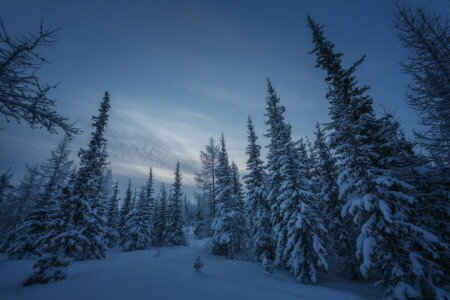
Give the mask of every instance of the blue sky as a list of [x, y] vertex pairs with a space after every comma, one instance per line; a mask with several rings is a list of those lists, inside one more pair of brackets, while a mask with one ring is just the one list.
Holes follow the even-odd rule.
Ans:
[[[312, 49], [311, 35], [306, 26], [307, 13], [324, 26], [326, 34], [344, 54], [344, 63], [349, 64], [365, 53], [368, 57], [357, 73], [360, 82], [371, 86], [369, 93], [373, 96], [376, 110], [381, 112], [383, 107], [396, 111], [408, 135], [417, 127], [417, 115], [406, 105], [404, 95], [408, 77], [401, 72], [399, 64], [406, 53], [400, 46], [394, 26], [394, 1], [136, 1], [46, 1], [2, 0], [0, 4], [0, 16], [10, 34], [18, 34], [27, 30], [36, 31], [42, 17], [46, 26], [61, 27], [58, 42], [51, 48], [42, 49], [41, 54], [52, 62], [39, 72], [44, 81], [61, 83], [50, 95], [57, 99], [58, 111], [77, 123], [85, 132], [75, 139], [72, 146], [74, 155], [89, 142], [90, 116], [96, 113], [105, 90], [111, 93], [111, 114], [108, 132], [110, 160], [114, 174], [124, 188], [128, 176], [137, 185], [144, 181], [149, 166], [153, 166], [156, 179], [171, 183], [176, 161], [180, 160], [186, 189], [192, 192], [193, 175], [199, 168], [199, 152], [211, 136], [218, 138], [223, 131], [228, 144], [230, 159], [236, 161], [241, 170], [245, 169], [246, 125], [247, 115], [252, 115], [261, 144], [266, 144], [263, 138], [266, 76], [270, 78], [287, 110], [286, 119], [292, 124], [294, 137], [312, 136], [315, 122], [326, 122], [328, 118], [324, 74], [314, 67], [314, 57], [307, 53]], [[6, 123], [0, 118], [0, 155], [0, 173], [11, 167], [17, 181], [22, 176], [25, 164], [34, 165], [44, 160], [61, 136], [49, 134], [42, 130], [32, 130], [25, 124]], [[425, 5], [434, 11], [448, 13], [448, 1], [412, 1]]]

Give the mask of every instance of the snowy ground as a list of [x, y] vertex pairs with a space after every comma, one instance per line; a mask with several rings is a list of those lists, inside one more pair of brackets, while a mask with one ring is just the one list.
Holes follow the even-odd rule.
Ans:
[[[239, 259], [233, 261], [223, 258], [211, 256], [204, 250], [202, 241], [190, 240], [189, 247], [163, 248], [125, 253], [112, 249], [105, 260], [77, 262], [70, 265], [68, 278], [64, 281], [42, 285], [24, 287], [20, 284], [31, 273], [34, 260], [11, 261], [1, 256], [0, 263], [0, 299], [7, 300], [24, 299], [28, 300], [77, 299], [106, 299], [110, 300], [119, 299], [194, 299], [198, 300], [207, 299], [219, 300], [244, 299], [248, 300], [255, 299], [259, 300], [272, 299], [278, 300], [287, 299], [329, 299], [333, 300], [346, 299], [380, 299], [382, 294], [369, 283], [356, 283], [328, 275], [321, 278], [320, 284], [315, 286], [298, 284], [288, 273], [277, 269], [273, 277], [267, 278], [260, 266], [251, 262]], [[197, 255], [200, 255], [204, 263], [202, 270], [196, 273], [193, 269], [193, 264]]]

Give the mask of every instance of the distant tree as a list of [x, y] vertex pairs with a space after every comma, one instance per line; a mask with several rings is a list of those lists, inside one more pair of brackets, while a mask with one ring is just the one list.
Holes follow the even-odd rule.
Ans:
[[232, 162], [230, 166], [232, 181], [232, 188], [233, 192], [231, 208], [232, 208], [232, 228], [233, 244], [234, 242], [233, 248], [235, 252], [239, 252], [245, 248], [247, 243], [247, 234], [248, 226], [245, 214], [244, 194], [242, 185], [240, 181], [240, 177], [238, 168], [235, 162]]
[[131, 211], [132, 205], [132, 197], [133, 197], [131, 189], [131, 181], [129, 178], [128, 184], [128, 188], [127, 188], [124, 200], [120, 210], [119, 230], [119, 232], [122, 237], [122, 231], [124, 227], [128, 213]]
[[127, 215], [124, 227], [122, 232], [123, 234], [123, 239], [122, 246], [124, 251], [128, 251], [141, 250], [145, 249], [150, 246], [152, 237], [151, 228], [148, 222], [146, 206], [148, 205], [147, 200], [146, 189], [144, 185], [140, 190], [137, 202], [131, 210]]
[[251, 118], [248, 116], [248, 144], [246, 152], [247, 156], [247, 169], [249, 173], [243, 177], [246, 185], [246, 193], [245, 197], [247, 205], [248, 212], [250, 219], [250, 233], [251, 247], [254, 253], [256, 261], [266, 261], [273, 260], [273, 247], [271, 238], [270, 205], [264, 194], [264, 180], [265, 174], [263, 162], [260, 158], [260, 146], [256, 144], [257, 138]]
[[118, 242], [120, 238], [119, 233], [119, 206], [118, 208], [119, 196], [118, 181], [116, 181], [113, 190], [112, 194], [109, 200], [108, 207], [107, 218], [107, 222], [108, 232], [106, 237], [108, 242], [108, 247], [114, 247]]
[[211, 236], [211, 224], [215, 215], [217, 192], [217, 175], [218, 159], [220, 148], [215, 142], [214, 138], [210, 138], [208, 143], [203, 151], [200, 151], [200, 159], [202, 166], [202, 170], [198, 173], [195, 174], [195, 178], [197, 189], [195, 196], [198, 207], [202, 213], [203, 217], [202, 222], [196, 225], [197, 229], [196, 232], [199, 237], [207, 237]]
[[149, 172], [146, 183], [144, 188], [145, 192], [145, 200], [142, 205], [144, 212], [143, 211], [146, 226], [151, 234], [151, 243], [154, 244], [154, 222], [156, 217], [155, 212], [156, 214], [156, 200], [154, 194], [154, 189], [153, 185], [154, 183], [153, 176], [153, 172], [152, 168], [149, 168]]
[[155, 224], [155, 245], [158, 246], [164, 246], [166, 243], [166, 236], [167, 228], [166, 230], [167, 216], [167, 194], [164, 183], [163, 185], [162, 183], [161, 187], [159, 199], [158, 212]]
[[55, 111], [55, 100], [48, 97], [48, 92], [57, 86], [41, 82], [37, 74], [43, 63], [47, 63], [47, 60], [38, 53], [38, 49], [44, 47], [53, 45], [56, 40], [56, 35], [59, 29], [45, 29], [41, 23], [39, 32], [35, 34], [30, 32], [26, 35], [21, 35], [18, 37], [11, 37], [7, 32], [3, 23], [0, 18], [0, 114], [4, 115], [7, 121], [14, 119], [18, 122], [25, 121], [33, 128], [46, 128], [50, 133], [55, 133], [57, 128], [61, 128], [67, 135], [79, 134], [79, 130], [69, 123], [68, 118], [62, 116]]
[[180, 164], [181, 163], [177, 162], [175, 173], [175, 180], [172, 186], [172, 194], [169, 201], [167, 221], [166, 230], [166, 241], [167, 245], [171, 246], [184, 245], [186, 241], [185, 235], [183, 229], [182, 202], [181, 179]]
[[428, 11], [423, 8], [413, 8], [407, 5], [402, 6], [396, 1], [396, 24], [403, 47], [409, 50], [409, 54], [402, 64], [403, 70], [412, 77], [412, 82], [408, 87], [407, 99], [412, 108], [418, 112], [424, 131], [416, 132], [416, 136], [421, 144], [429, 153], [432, 160], [439, 165], [446, 168], [450, 168], [450, 41], [450, 25], [447, 14], [436, 14]]

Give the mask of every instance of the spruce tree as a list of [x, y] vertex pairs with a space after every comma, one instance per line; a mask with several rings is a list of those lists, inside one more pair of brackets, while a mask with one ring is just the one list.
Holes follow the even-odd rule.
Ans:
[[36, 250], [32, 247], [31, 242], [26, 235], [24, 241], [17, 244], [14, 242], [21, 238], [21, 231], [26, 230], [27, 226], [24, 222], [25, 222], [27, 215], [36, 203], [37, 198], [41, 191], [43, 179], [42, 175], [39, 171], [37, 166], [31, 168], [27, 166], [26, 173], [14, 190], [8, 205], [3, 214], [2, 219], [4, 220], [5, 232], [1, 247], [3, 251], [9, 253], [10, 258], [21, 258], [24, 254], [29, 253], [37, 254]]
[[132, 197], [133, 197], [131, 189], [131, 180], [129, 179], [128, 185], [123, 203], [120, 210], [119, 230], [119, 232], [122, 239], [122, 231], [124, 227], [126, 220], [127, 215], [128, 215], [132, 208]]
[[162, 246], [166, 245], [166, 235], [167, 229], [166, 231], [167, 209], [167, 194], [164, 183], [161, 186], [159, 199], [158, 212], [155, 224], [155, 245], [158, 246]]
[[315, 47], [312, 52], [316, 55], [317, 66], [327, 71], [326, 81], [328, 85], [327, 97], [330, 103], [331, 129], [330, 139], [340, 164], [339, 185], [341, 198], [345, 202], [342, 213], [353, 220], [358, 230], [358, 236], [356, 242], [356, 256], [360, 262], [360, 271], [366, 278], [374, 268], [382, 271], [382, 279], [378, 284], [384, 288], [386, 298], [420, 298], [429, 295], [438, 298], [443, 297], [444, 290], [439, 286], [442, 275], [441, 267], [434, 262], [438, 257], [436, 249], [447, 246], [442, 243], [437, 236], [416, 224], [411, 216], [411, 208], [415, 206], [414, 188], [404, 178], [401, 170], [408, 170], [408, 158], [402, 153], [398, 153], [398, 146], [390, 137], [394, 132], [386, 127], [386, 123], [376, 118], [373, 109], [372, 98], [366, 94], [368, 87], [358, 87], [354, 73], [357, 66], [362, 63], [363, 59], [359, 60], [348, 69], [342, 67], [341, 54], [334, 51], [334, 45], [323, 35], [323, 29], [308, 16], [308, 25], [312, 31]]
[[353, 258], [356, 251], [355, 242], [357, 234], [350, 218], [343, 218], [341, 214], [343, 203], [339, 197], [339, 186], [337, 181], [339, 172], [336, 159], [332, 154], [324, 132], [317, 122], [315, 134], [316, 138], [310, 150], [313, 167], [312, 170], [312, 178], [313, 190], [317, 198], [319, 209], [323, 217], [324, 225], [328, 232], [328, 241], [332, 262], [339, 272], [355, 280], [359, 278], [359, 271], [357, 261]]
[[175, 176], [175, 180], [172, 186], [172, 194], [169, 201], [167, 222], [166, 231], [166, 242], [168, 246], [175, 246], [182, 245], [186, 244], [186, 240], [183, 228], [182, 206], [181, 175], [180, 168], [180, 164], [178, 161], [176, 165]]
[[232, 177], [223, 133], [220, 140], [221, 145], [221, 149], [219, 153], [219, 164], [217, 170], [217, 196], [215, 217], [211, 226], [213, 233], [210, 243], [211, 243], [211, 248], [212, 254], [217, 255], [228, 256], [233, 259], [234, 257], [234, 245], [232, 211], [233, 194]]
[[47, 226], [50, 211], [54, 209], [56, 196], [64, 182], [67, 181], [70, 169], [74, 163], [69, 159], [70, 153], [69, 146], [70, 138], [66, 135], [56, 147], [51, 152], [47, 162], [40, 166], [40, 173], [42, 177], [42, 188], [39, 192], [34, 202], [28, 212], [23, 222], [17, 230], [15, 234], [16, 237], [14, 242], [7, 251], [9, 256], [20, 259], [25, 256], [39, 256], [42, 249], [43, 237], [48, 230]]
[[105, 131], [109, 117], [108, 113], [110, 106], [110, 96], [106, 91], [99, 108], [99, 115], [92, 118], [94, 130], [91, 134], [91, 139], [87, 149], [81, 149], [78, 154], [80, 159], [80, 166], [74, 180], [71, 194], [72, 207], [74, 211], [73, 217], [73, 221], [75, 229], [83, 234], [85, 238], [79, 246], [81, 250], [79, 253], [74, 253], [75, 258], [79, 260], [105, 258], [105, 252], [108, 247], [106, 243], [107, 228], [105, 223], [106, 221], [104, 205], [101, 195], [103, 191], [104, 181], [107, 170], [107, 159], [106, 146], [107, 142], [104, 136]]
[[124, 227], [122, 233], [123, 233], [122, 244], [123, 250], [126, 251], [142, 250], [150, 246], [151, 242], [152, 234], [150, 225], [148, 221], [148, 215], [147, 208], [148, 204], [146, 187], [145, 186], [140, 189], [139, 195], [137, 201], [131, 210], [127, 215]]
[[108, 207], [107, 217], [108, 219], [107, 223], [108, 231], [106, 238], [108, 242], [108, 245], [110, 248], [116, 246], [120, 238], [119, 233], [119, 209], [118, 205], [119, 199], [119, 194], [118, 181], [116, 182], [113, 189], [112, 194], [109, 200]]
[[155, 215], [156, 201], [154, 196], [153, 177], [153, 172], [152, 168], [149, 168], [149, 174], [144, 188], [145, 192], [145, 200], [143, 204], [143, 211], [145, 223], [150, 233], [151, 239], [151, 244], [154, 244], [154, 221], [156, 217]]
[[290, 126], [285, 122], [284, 117], [285, 107], [280, 104], [280, 100], [275, 91], [269, 79], [267, 79], [266, 115], [267, 117], [266, 123], [269, 127], [265, 135], [270, 141], [268, 146], [267, 163], [267, 175], [265, 178], [265, 196], [269, 201], [271, 209], [271, 214], [272, 238], [274, 245], [274, 264], [280, 266], [286, 266], [286, 261], [287, 257], [284, 253], [287, 241], [287, 225], [283, 210], [283, 201], [281, 189], [287, 180], [287, 172], [282, 172], [282, 169], [288, 166], [287, 162], [292, 158], [292, 143], [290, 130]]
[[293, 143], [287, 144], [286, 156], [281, 158], [282, 166], [281, 172], [285, 180], [280, 190], [281, 210], [284, 216], [282, 220], [286, 227], [287, 242], [283, 251], [286, 261], [286, 266], [296, 278], [299, 281], [304, 283], [317, 282], [317, 274], [321, 268], [328, 269], [328, 265], [324, 240], [326, 230], [322, 223], [322, 219], [318, 210], [318, 206], [317, 199], [312, 191], [310, 170], [309, 167], [309, 160], [304, 142], [301, 140], [294, 145]]
[[247, 238], [246, 232], [248, 228], [247, 221], [245, 217], [244, 200], [244, 196], [243, 189], [242, 185], [240, 181], [240, 177], [238, 168], [235, 162], [232, 162], [230, 167], [232, 180], [232, 187], [233, 193], [231, 206], [232, 228], [232, 234], [234, 243], [233, 248], [235, 252], [240, 252], [246, 246]]
[[249, 116], [247, 125], [248, 131], [248, 144], [246, 152], [247, 156], [247, 169], [249, 173], [243, 177], [246, 185], [246, 193], [245, 197], [250, 219], [250, 227], [251, 247], [256, 261], [260, 262], [269, 260], [273, 260], [273, 247], [271, 239], [270, 206], [264, 194], [264, 182], [265, 172], [263, 162], [260, 158], [260, 146], [256, 144], [257, 138], [251, 118]]

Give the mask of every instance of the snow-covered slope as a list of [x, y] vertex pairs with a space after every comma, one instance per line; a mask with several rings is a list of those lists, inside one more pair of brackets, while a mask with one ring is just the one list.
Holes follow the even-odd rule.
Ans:
[[[10, 261], [3, 257], [0, 261], [0, 299], [7, 300], [24, 299], [28, 300], [77, 299], [106, 299], [110, 300], [117, 299], [195, 299], [232, 300], [237, 299], [256, 300], [273, 299], [277, 300], [288, 299], [329, 299], [333, 300], [346, 299], [381, 299], [381, 293], [369, 283], [356, 283], [328, 275], [320, 278], [320, 284], [315, 286], [298, 284], [288, 273], [277, 269], [273, 277], [267, 278], [262, 268], [254, 263], [237, 259], [233, 261], [224, 258], [211, 256], [203, 249], [201, 241], [191, 241], [189, 247], [161, 248], [125, 253], [116, 249], [110, 251], [104, 260], [78, 262], [71, 264], [67, 280], [49, 284], [24, 287], [20, 284], [32, 271], [33, 260]], [[196, 256], [200, 255], [204, 265], [200, 272], [195, 272], [193, 266]]]

